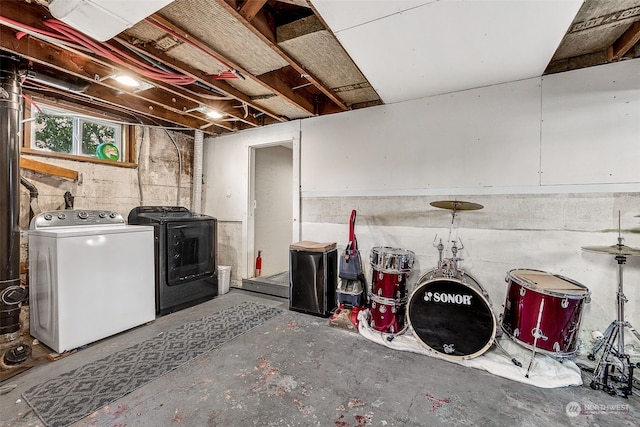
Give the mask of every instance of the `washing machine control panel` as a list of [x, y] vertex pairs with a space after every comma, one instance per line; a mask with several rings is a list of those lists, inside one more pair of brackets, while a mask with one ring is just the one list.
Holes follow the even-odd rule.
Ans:
[[95, 210], [60, 210], [56, 211], [51, 211], [42, 213], [33, 218], [30, 225], [30, 229], [37, 229], [53, 227], [64, 227], [88, 225], [103, 225], [124, 224], [126, 220], [118, 213], [113, 211]]

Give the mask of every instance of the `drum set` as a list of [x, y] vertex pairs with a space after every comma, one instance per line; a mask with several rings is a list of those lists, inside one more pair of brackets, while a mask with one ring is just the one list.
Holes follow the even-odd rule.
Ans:
[[[410, 329], [420, 344], [441, 357], [454, 360], [470, 359], [481, 355], [494, 345], [509, 356], [515, 365], [523, 366], [518, 360], [507, 353], [499, 344], [496, 337], [503, 332], [512, 340], [532, 353], [525, 376], [529, 376], [537, 352], [561, 360], [575, 355], [579, 346], [579, 334], [584, 304], [591, 302], [588, 288], [574, 280], [558, 275], [534, 269], [515, 269], [508, 272], [505, 278], [507, 289], [504, 310], [498, 321], [495, 315], [487, 292], [476, 279], [461, 268], [458, 254], [464, 247], [460, 239], [451, 240], [451, 232], [458, 212], [482, 209], [482, 205], [470, 202], [445, 200], [430, 203], [434, 207], [451, 211], [452, 218], [446, 247], [441, 240], [434, 245], [439, 254], [437, 266], [420, 277], [411, 292], [406, 289], [415, 261], [415, 254], [410, 250], [388, 247], [373, 247], [370, 256], [372, 282], [368, 294], [370, 305], [370, 328], [385, 335], [388, 341]], [[618, 299], [618, 319], [611, 324], [592, 352], [592, 356], [603, 346], [604, 351], [594, 372], [592, 387], [609, 389], [614, 365], [622, 373], [616, 377], [630, 383], [634, 366], [624, 352], [623, 329], [628, 328], [640, 339], [639, 335], [624, 318], [623, 306], [626, 299], [622, 292], [622, 265], [626, 256], [640, 256], [640, 250], [615, 245], [604, 250], [598, 247], [582, 248], [586, 250], [615, 254], [620, 267]]]

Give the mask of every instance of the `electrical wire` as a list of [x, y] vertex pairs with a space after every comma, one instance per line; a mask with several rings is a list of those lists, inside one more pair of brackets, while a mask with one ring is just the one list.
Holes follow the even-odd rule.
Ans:
[[[17, 30], [16, 38], [19, 40], [29, 33], [55, 44], [59, 44], [86, 52], [96, 54], [130, 69], [136, 73], [153, 80], [183, 86], [194, 84], [216, 94], [215, 96], [188, 91], [191, 93], [212, 100], [230, 100], [234, 98], [217, 89], [205, 84], [190, 76], [176, 72], [169, 67], [159, 63], [146, 55], [127, 46], [122, 45], [146, 62], [141, 61], [108, 43], [97, 42], [63, 22], [55, 19], [46, 19], [41, 22], [54, 32], [48, 31], [21, 23], [6, 17], [0, 16], [0, 23], [11, 27]], [[148, 21], [164, 29], [176, 37], [180, 37], [180, 35], [154, 21]], [[243, 102], [244, 114], [244, 119], [248, 118], [248, 108]], [[199, 46], [187, 40], [190, 46], [203, 50]], [[229, 68], [231, 66], [223, 62], [218, 57], [214, 58]]]
[[140, 195], [139, 202], [139, 206], [144, 206], [143, 188], [141, 180], [142, 176], [141, 167], [141, 159], [143, 144], [145, 143], [145, 139], [149, 130], [141, 121], [143, 134], [138, 151], [137, 162], [137, 173], [138, 181], [139, 197]]
[[53, 39], [59, 42], [72, 43], [78, 48], [83, 50], [87, 50], [112, 61], [129, 69], [145, 77], [167, 83], [179, 85], [186, 85], [194, 83], [197, 79], [183, 74], [161, 70], [154, 66], [139, 60], [107, 43], [97, 42], [89, 37], [74, 29], [61, 21], [54, 19], [46, 19], [42, 21], [44, 25], [52, 31], [45, 30], [24, 24], [6, 17], [0, 15], [0, 23], [11, 27], [17, 30], [16, 37], [19, 40], [28, 34]]
[[47, 27], [56, 31], [61, 34], [64, 39], [73, 41], [91, 50], [95, 53], [121, 65], [127, 66], [137, 73], [150, 78], [168, 83], [180, 85], [185, 85], [193, 83], [197, 79], [182, 74], [160, 70], [153, 66], [139, 60], [114, 47], [107, 43], [96, 42], [92, 39], [62, 22], [54, 19], [46, 19], [42, 22]]
[[164, 129], [166, 133], [167, 134], [174, 145], [176, 149], [178, 155], [179, 163], [178, 167], [177, 194], [177, 200], [176, 205], [180, 207], [180, 197], [181, 185], [182, 163], [182, 156], [179, 148], [175, 140], [171, 134], [167, 129]]

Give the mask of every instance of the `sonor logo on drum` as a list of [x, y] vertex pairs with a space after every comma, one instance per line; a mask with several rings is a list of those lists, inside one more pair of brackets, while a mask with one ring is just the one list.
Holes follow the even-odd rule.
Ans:
[[446, 303], [462, 305], [471, 305], [472, 295], [454, 294], [447, 293], [441, 292], [426, 292], [423, 299], [427, 302]]

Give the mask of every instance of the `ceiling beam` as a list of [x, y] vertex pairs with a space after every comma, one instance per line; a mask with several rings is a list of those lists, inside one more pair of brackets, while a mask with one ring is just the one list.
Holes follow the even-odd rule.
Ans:
[[544, 75], [559, 73], [592, 66], [601, 65], [608, 63], [606, 50], [582, 55], [573, 57], [556, 60], [549, 63], [543, 74]]
[[239, 11], [239, 14], [244, 17], [247, 21], [251, 21], [257, 14], [267, 2], [269, 0], [254, 0], [252, 1], [245, 1], [242, 5]]
[[278, 46], [275, 33], [268, 29], [272, 28], [265, 22], [258, 22], [260, 17], [255, 17], [251, 22], [243, 17], [227, 0], [215, 0], [241, 23], [250, 30], [266, 44], [277, 54], [286, 61], [302, 76], [303, 76], [311, 83], [332, 102], [336, 104], [343, 112], [349, 109], [343, 101], [337, 96], [317, 78], [307, 70]]
[[[183, 106], [169, 107], [175, 100], [172, 96], [157, 89], [149, 89], [138, 93], [130, 92], [118, 86], [109, 79], [101, 81], [95, 81], [94, 75], [107, 76], [113, 72], [112, 68], [93, 62], [88, 58], [39, 39], [30, 35], [25, 36], [19, 40], [15, 38], [15, 32], [5, 26], [0, 26], [0, 48], [34, 63], [49, 67], [65, 75], [81, 79], [90, 83], [89, 90], [83, 91], [82, 96], [99, 99], [104, 95], [104, 101], [111, 104], [117, 105], [119, 101], [123, 101], [123, 106], [130, 105], [135, 105], [134, 112], [154, 116], [184, 126], [198, 128], [210, 122], [192, 115], [183, 113]], [[140, 102], [127, 101], [125, 105], [124, 101], [129, 98], [137, 98]], [[227, 124], [218, 125], [228, 130], [232, 130]], [[105, 90], [97, 89], [101, 85]]]
[[169, 56], [162, 51], [148, 44], [142, 46], [133, 38], [123, 33], [113, 39], [124, 46], [142, 53], [156, 61], [164, 63], [176, 71], [191, 77], [233, 98], [240, 103], [244, 103], [272, 118], [276, 121], [286, 121], [286, 120], [269, 110], [257, 104], [253, 103], [250, 97], [236, 89], [225, 81], [221, 80], [216, 80], [206, 75], [201, 71], [183, 62]]
[[[296, 93], [290, 94], [280, 92], [278, 89], [270, 85], [270, 82], [262, 80], [259, 76], [254, 76], [242, 67], [215, 50], [199, 39], [166, 19], [158, 14], [153, 14], [145, 20], [160, 29], [181, 39], [197, 49], [213, 58], [229, 69], [233, 69], [238, 71], [246, 77], [250, 78], [267, 89], [276, 93], [295, 106], [314, 115], [313, 101], [303, 97]], [[234, 11], [235, 17], [239, 15]]]
[[[39, 35], [25, 35], [20, 39], [16, 38], [17, 31], [30, 29], [29, 34], [39, 31], [51, 33], [42, 23], [44, 9], [36, 6], [12, 1], [2, 3], [2, 16], [14, 21], [15, 25], [4, 21], [0, 28], [0, 48], [39, 64], [48, 65], [58, 71], [93, 83], [97, 82], [117, 92], [137, 97], [161, 108], [170, 110], [181, 115], [190, 115], [183, 111], [192, 110], [201, 105], [205, 105], [229, 115], [232, 119], [253, 127], [264, 124], [264, 120], [258, 121], [252, 114], [244, 118], [236, 107], [222, 97], [212, 98], [204, 89], [171, 85], [157, 81], [148, 82], [152, 87], [142, 91], [135, 91], [119, 85], [107, 77], [117, 72], [132, 72], [124, 66], [90, 54], [79, 46], [73, 47], [67, 44], [59, 44], [40, 39]], [[227, 122], [220, 122], [217, 126], [227, 130], [233, 130]], [[218, 82], [213, 79], [203, 82], [214, 88]], [[171, 119], [173, 123], [188, 126], [193, 124], [191, 120], [185, 123]], [[201, 122], [195, 122], [199, 126], [213, 123], [209, 118]], [[191, 114], [194, 119], [199, 119], [198, 113]], [[191, 76], [203, 81], [201, 76]]]
[[608, 57], [609, 61], [615, 61], [623, 57], [640, 39], [640, 21], [635, 21], [608, 49]]
[[281, 2], [281, 3], [285, 3], [295, 5], [300, 7], [309, 8], [310, 8], [309, 3], [308, 5], [307, 0], [277, 0]]

